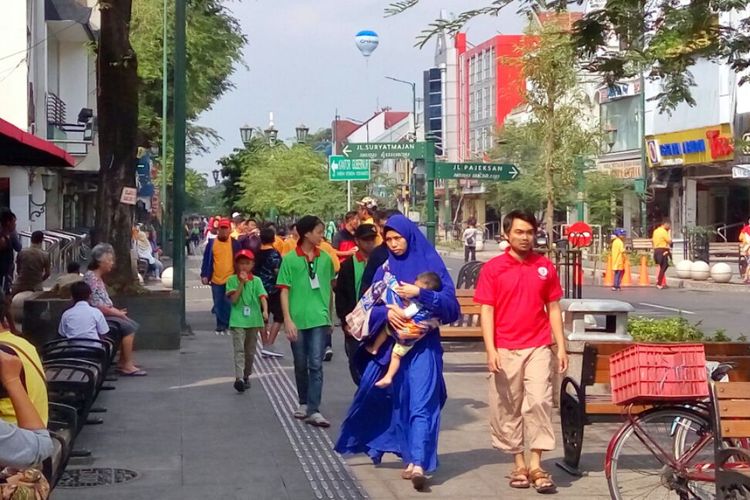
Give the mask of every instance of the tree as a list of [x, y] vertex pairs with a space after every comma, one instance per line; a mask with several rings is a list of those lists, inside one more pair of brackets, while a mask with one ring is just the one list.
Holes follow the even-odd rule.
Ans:
[[609, 232], [614, 228], [613, 220], [617, 220], [622, 214], [622, 207], [618, 207], [616, 200], [618, 193], [622, 191], [625, 187], [623, 181], [608, 174], [603, 172], [592, 172], [586, 175], [586, 195], [585, 200], [587, 204], [589, 213], [589, 222], [593, 225], [600, 225], [604, 231]]
[[207, 207], [206, 203], [209, 191], [207, 174], [188, 167], [186, 171], [185, 187], [186, 193], [186, 200], [185, 209], [186, 213], [195, 213], [205, 211]]
[[101, 28], [97, 51], [97, 95], [100, 167], [94, 243], [105, 241], [114, 246], [116, 266], [110, 277], [110, 284], [117, 290], [126, 289], [135, 281], [130, 256], [133, 208], [120, 202], [122, 187], [135, 187], [135, 180], [138, 114], [138, 93], [137, 58], [129, 40], [131, 20], [131, 0], [120, 0], [101, 4]]
[[[719, 0], [712, 2], [701, 0], [688, 0], [677, 2], [670, 0], [657, 0], [653, 2], [642, 0], [608, 0], [598, 9], [594, 9], [574, 24], [572, 32], [573, 43], [578, 53], [589, 61], [587, 69], [602, 74], [609, 83], [644, 73], [649, 80], [661, 82], [662, 91], [658, 96], [660, 111], [669, 111], [683, 101], [695, 104], [689, 88], [695, 84], [690, 70], [700, 58], [724, 62], [739, 74], [750, 68], [750, 18], [747, 10], [750, 0]], [[511, 4], [512, 0], [488, 0], [486, 6], [461, 12], [453, 18], [433, 21], [419, 36], [417, 45], [422, 47], [432, 38], [442, 32], [456, 33], [470, 20], [479, 16], [498, 16]], [[521, 0], [521, 11], [533, 16], [541, 10], [565, 11], [569, 5], [580, 5], [579, 0]], [[418, 4], [421, 0], [399, 0], [386, 8], [386, 15], [396, 15]], [[739, 83], [746, 83], [750, 78], [746, 72]]]
[[322, 217], [329, 217], [341, 212], [345, 205], [346, 194], [342, 184], [329, 182], [325, 157], [314, 152], [309, 146], [299, 145], [289, 148], [282, 145], [270, 147], [254, 143], [244, 150], [238, 151], [228, 158], [223, 158], [219, 163], [235, 165], [241, 169], [240, 179], [236, 186], [241, 189], [241, 195], [237, 202], [237, 208], [248, 213], [267, 214], [274, 208], [279, 215], [294, 215], [315, 214]]
[[522, 125], [521, 137], [525, 137], [530, 143], [539, 145], [535, 169], [543, 181], [545, 200], [545, 221], [549, 229], [553, 227], [555, 207], [570, 195], [575, 179], [574, 163], [577, 157], [595, 152], [598, 135], [594, 130], [593, 124], [586, 122], [585, 111], [590, 105], [579, 84], [579, 71], [569, 33], [563, 31], [554, 22], [540, 27], [528, 29], [529, 43], [519, 49], [518, 63], [522, 65], [523, 75], [526, 83], [523, 95], [529, 115], [528, 121]]

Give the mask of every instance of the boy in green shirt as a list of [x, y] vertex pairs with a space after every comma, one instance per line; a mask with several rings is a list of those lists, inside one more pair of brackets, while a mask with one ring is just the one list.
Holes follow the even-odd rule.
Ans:
[[241, 393], [250, 387], [249, 377], [252, 373], [253, 364], [257, 341], [259, 331], [265, 327], [268, 317], [267, 293], [259, 277], [252, 275], [255, 257], [251, 250], [240, 250], [235, 257], [235, 262], [237, 274], [230, 276], [226, 284], [226, 293], [231, 303], [231, 308], [229, 325], [233, 340], [235, 373], [236, 379], [234, 383], [234, 388]]
[[333, 283], [335, 278], [333, 263], [329, 255], [319, 250], [318, 246], [323, 239], [324, 225], [319, 218], [312, 216], [305, 216], [296, 223], [299, 237], [296, 249], [284, 255], [277, 279], [277, 286], [281, 291], [281, 302], [286, 332], [290, 341], [294, 362], [296, 383], [300, 407], [293, 413], [295, 418], [303, 419], [310, 425], [321, 427], [329, 427], [330, 423], [324, 418], [319, 409], [322, 396], [323, 376], [322, 365], [327, 335], [331, 325], [330, 309]]

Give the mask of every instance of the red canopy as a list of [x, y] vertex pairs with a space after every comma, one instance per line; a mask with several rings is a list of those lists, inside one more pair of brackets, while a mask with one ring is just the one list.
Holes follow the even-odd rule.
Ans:
[[50, 142], [24, 131], [4, 120], [0, 119], [0, 165], [39, 167], [75, 167], [75, 160], [69, 153]]

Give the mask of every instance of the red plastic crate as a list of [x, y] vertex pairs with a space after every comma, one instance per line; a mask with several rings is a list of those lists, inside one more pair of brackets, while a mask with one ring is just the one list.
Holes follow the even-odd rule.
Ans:
[[649, 344], [637, 343], [610, 356], [610, 371], [612, 396], [614, 404], [627, 404], [640, 402], [669, 401], [699, 399], [708, 397], [708, 391], [705, 352], [703, 344]]

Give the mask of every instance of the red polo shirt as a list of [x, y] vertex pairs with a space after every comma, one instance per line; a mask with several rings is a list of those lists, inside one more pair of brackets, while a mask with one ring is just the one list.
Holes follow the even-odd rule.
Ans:
[[518, 349], [546, 346], [552, 343], [551, 328], [545, 306], [549, 303], [559, 300], [563, 295], [558, 276], [552, 262], [546, 258], [533, 252], [524, 261], [520, 261], [507, 252], [485, 263], [481, 271], [475, 292], [474, 301], [480, 304], [493, 306], [495, 310], [495, 346], [499, 348]]

